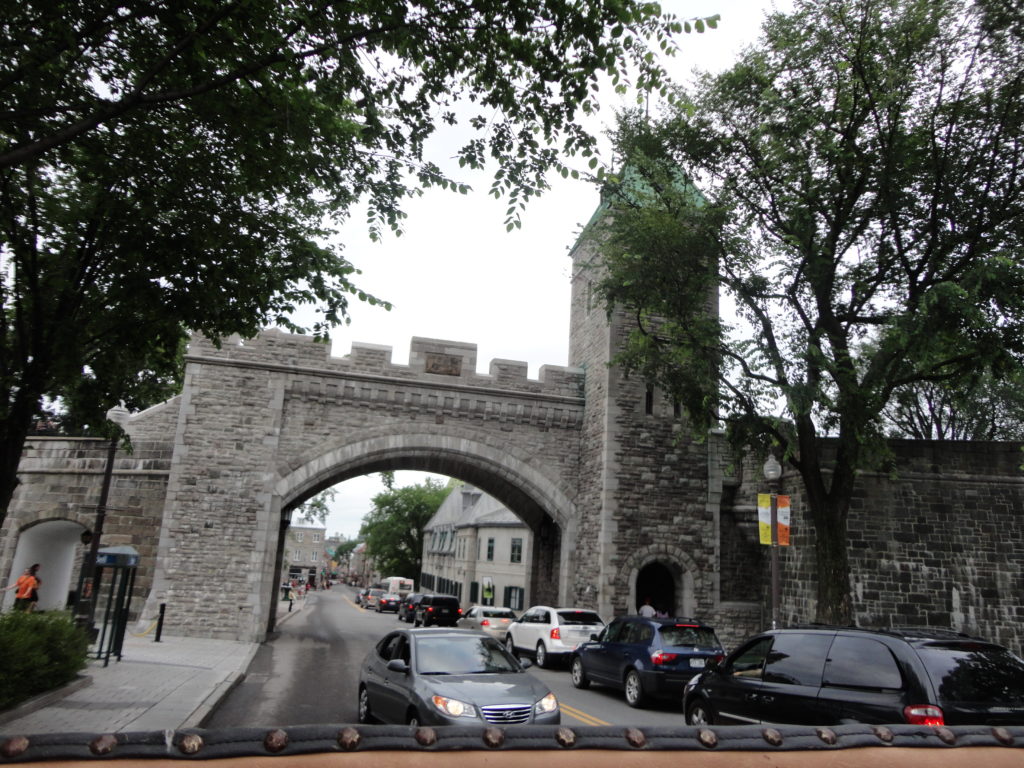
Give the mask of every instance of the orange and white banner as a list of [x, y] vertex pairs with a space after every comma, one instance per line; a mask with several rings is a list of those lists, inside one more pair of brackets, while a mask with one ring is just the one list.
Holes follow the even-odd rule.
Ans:
[[[780, 546], [790, 546], [790, 497], [786, 495], [778, 495], [776, 499], [777, 507], [776, 514], [777, 518], [778, 542]], [[758, 494], [758, 506], [759, 540], [762, 545], [772, 545], [771, 520], [771, 494]]]

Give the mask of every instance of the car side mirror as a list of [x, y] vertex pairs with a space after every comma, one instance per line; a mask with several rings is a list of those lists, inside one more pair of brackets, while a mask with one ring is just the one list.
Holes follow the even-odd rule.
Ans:
[[403, 659], [392, 659], [387, 663], [386, 668], [390, 671], [401, 673], [408, 673], [409, 669], [408, 665]]
[[533, 662], [526, 658], [519, 658], [519, 662], [521, 669], [526, 670], [533, 666]]
[[599, 639], [599, 634], [597, 633], [591, 633], [590, 638], [591, 641], [598, 641]]

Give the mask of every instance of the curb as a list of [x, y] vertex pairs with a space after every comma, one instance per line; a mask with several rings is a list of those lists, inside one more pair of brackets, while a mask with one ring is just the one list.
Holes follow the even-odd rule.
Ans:
[[248, 668], [252, 662], [255, 655], [259, 648], [258, 644], [254, 644], [242, 660], [237, 670], [228, 675], [203, 701], [181, 724], [178, 728], [202, 728], [224, 698], [239, 684], [245, 679]]
[[20, 703], [9, 709], [0, 712], [0, 725], [29, 715], [56, 702], [77, 691], [92, 684], [92, 677], [88, 675], [78, 675], [74, 680], [58, 688], [39, 694]]

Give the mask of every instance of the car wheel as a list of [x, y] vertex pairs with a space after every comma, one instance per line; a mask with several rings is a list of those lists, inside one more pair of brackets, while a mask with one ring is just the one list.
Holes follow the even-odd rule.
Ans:
[[703, 700], [697, 700], [690, 704], [687, 710], [685, 719], [688, 724], [697, 726], [704, 725], [714, 725], [714, 719], [709, 706]]
[[575, 688], [580, 689], [586, 689], [590, 686], [590, 682], [586, 674], [580, 656], [573, 657], [571, 665], [571, 679]]
[[513, 637], [510, 634], [505, 637], [505, 646], [508, 653], [515, 657], [516, 657], [516, 649]]
[[635, 708], [639, 708], [643, 707], [645, 698], [639, 674], [636, 670], [630, 670], [627, 674], [625, 680], [625, 698], [628, 705]]
[[368, 724], [374, 721], [369, 702], [368, 692], [365, 686], [360, 686], [358, 696], [357, 717], [360, 724]]
[[548, 668], [550, 661], [546, 649], [543, 642], [538, 642], [535, 653], [537, 665], [542, 668]]

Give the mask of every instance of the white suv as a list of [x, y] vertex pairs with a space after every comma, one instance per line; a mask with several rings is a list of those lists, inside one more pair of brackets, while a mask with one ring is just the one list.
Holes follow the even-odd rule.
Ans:
[[510, 624], [505, 639], [506, 648], [511, 654], [523, 653], [534, 656], [539, 667], [549, 667], [556, 658], [564, 659], [580, 644], [590, 640], [592, 635], [600, 632], [604, 626], [604, 622], [597, 613], [589, 609], [573, 608], [557, 608], [546, 606], [532, 606], [514, 622]]

